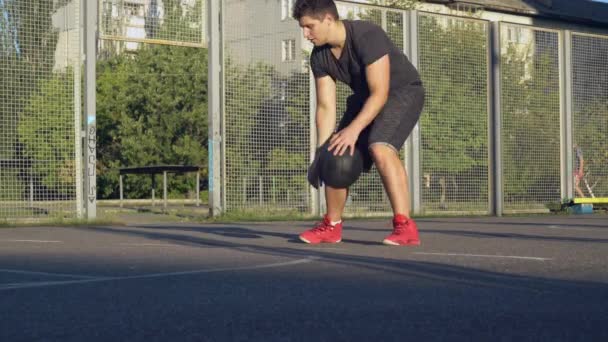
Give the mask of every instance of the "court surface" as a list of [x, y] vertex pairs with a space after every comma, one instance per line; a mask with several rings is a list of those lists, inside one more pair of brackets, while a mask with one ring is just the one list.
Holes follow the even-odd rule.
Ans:
[[608, 341], [608, 215], [568, 216], [497, 217], [493, 218], [418, 218], [423, 245], [416, 247], [391, 247], [380, 243], [390, 230], [387, 219], [347, 220], [342, 244], [309, 246], [296, 239], [298, 233], [310, 227], [312, 222], [285, 222], [218, 224], [173, 224], [84, 227], [0, 228], [0, 341], [391, 341]]

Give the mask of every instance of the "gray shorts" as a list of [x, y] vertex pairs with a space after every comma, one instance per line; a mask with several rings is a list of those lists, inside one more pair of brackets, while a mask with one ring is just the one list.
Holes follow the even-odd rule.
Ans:
[[[391, 91], [384, 107], [372, 123], [361, 132], [357, 144], [365, 159], [364, 168], [366, 172], [370, 170], [373, 162], [369, 148], [374, 144], [383, 144], [393, 148], [398, 153], [418, 121], [424, 105], [425, 95], [425, 90], [421, 84], [410, 85]], [[355, 95], [351, 95], [347, 101], [347, 108], [338, 126], [338, 131], [349, 125], [360, 111], [364, 102], [360, 100]]]

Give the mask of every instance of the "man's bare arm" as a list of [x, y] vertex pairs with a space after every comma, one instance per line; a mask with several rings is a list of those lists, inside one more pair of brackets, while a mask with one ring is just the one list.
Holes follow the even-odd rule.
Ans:
[[361, 131], [370, 124], [383, 108], [388, 98], [390, 81], [390, 62], [388, 54], [384, 56], [374, 62], [366, 67], [366, 74], [368, 85], [369, 85], [370, 95], [366, 101], [361, 111], [353, 121], [351, 125], [359, 131]]
[[320, 78], [316, 78], [316, 95], [317, 99], [316, 116], [316, 122], [318, 142], [318, 146], [321, 146], [324, 142], [328, 140], [334, 131], [336, 123], [336, 85], [334, 80], [329, 76], [325, 76]]
[[333, 151], [337, 155], [341, 155], [349, 149], [351, 156], [354, 152], [354, 148], [359, 135], [374, 119], [380, 112], [384, 106], [388, 98], [390, 79], [390, 63], [388, 54], [384, 56], [366, 67], [366, 73], [370, 94], [361, 110], [353, 121], [345, 128], [335, 134], [331, 139], [329, 149]]

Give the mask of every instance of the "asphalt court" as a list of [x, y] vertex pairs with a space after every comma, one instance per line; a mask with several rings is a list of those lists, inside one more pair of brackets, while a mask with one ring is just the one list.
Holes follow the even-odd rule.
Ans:
[[363, 341], [380, 338], [398, 341], [409, 339], [469, 341], [474, 340], [514, 340], [597, 341], [608, 337], [608, 215], [553, 216], [418, 219], [422, 245], [417, 247], [382, 246], [381, 241], [391, 230], [387, 219], [346, 220], [342, 244], [309, 246], [298, 241], [297, 234], [311, 226], [311, 222], [286, 222], [214, 224], [158, 224], [87, 227], [25, 227], [0, 229], [0, 304], [5, 310], [0, 325], [0, 340], [89, 340], [298, 341]]

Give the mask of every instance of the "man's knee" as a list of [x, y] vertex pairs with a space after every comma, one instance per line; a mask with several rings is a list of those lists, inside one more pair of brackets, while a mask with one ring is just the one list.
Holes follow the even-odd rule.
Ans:
[[375, 143], [370, 145], [369, 150], [373, 160], [377, 168], [381, 169], [386, 166], [393, 161], [394, 161], [395, 157], [398, 153], [392, 145], [384, 143]]

